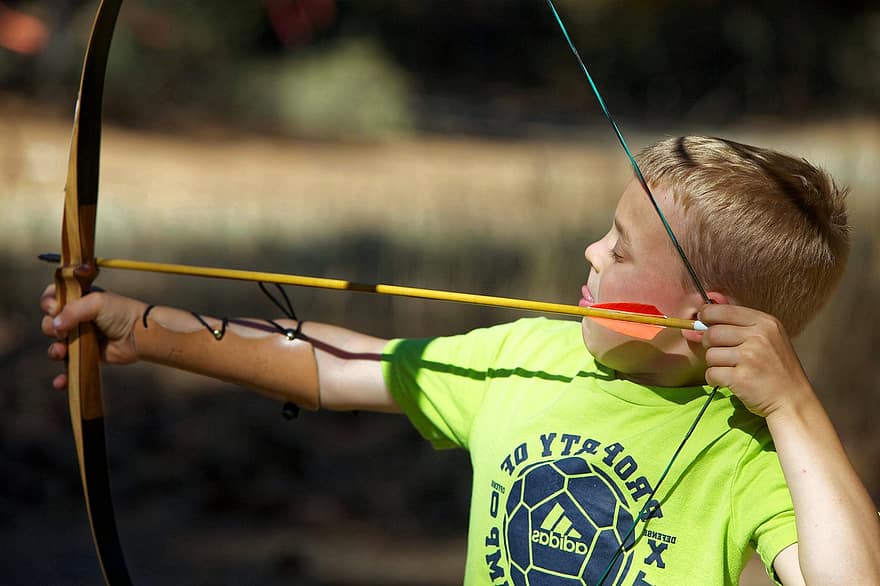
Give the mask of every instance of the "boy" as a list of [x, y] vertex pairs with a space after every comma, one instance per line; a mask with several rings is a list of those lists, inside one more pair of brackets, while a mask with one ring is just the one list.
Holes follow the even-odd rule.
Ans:
[[[223, 333], [219, 342], [189, 313], [107, 294], [90, 295], [58, 311], [51, 286], [42, 297], [44, 333], [60, 338], [78, 322], [93, 320], [107, 339], [104, 359], [117, 364], [148, 360], [237, 382], [304, 407], [405, 412], [423, 435], [439, 447], [457, 446], [470, 450], [474, 474], [465, 583], [480, 584], [734, 584], [754, 547], [772, 575], [783, 584], [880, 584], [880, 523], [869, 495], [855, 473], [785, 334], [797, 334], [830, 294], [845, 266], [848, 242], [843, 196], [828, 176], [802, 161], [763, 149], [717, 139], [690, 137], [659, 142], [640, 154], [640, 164], [670, 224], [691, 257], [713, 303], [708, 305], [690, 280], [639, 183], [631, 181], [620, 198], [610, 232], [585, 250], [590, 275], [582, 290], [581, 305], [627, 300], [655, 305], [666, 315], [699, 319], [710, 326], [706, 333], [666, 329], [650, 340], [628, 337], [587, 319], [581, 323], [532, 318], [448, 338], [386, 341], [324, 324], [281, 322], [295, 340], [255, 327], [206, 318], [207, 327]], [[63, 359], [67, 346], [57, 341], [48, 349], [52, 359]], [[60, 374], [53, 386], [64, 388], [67, 378]], [[716, 394], [702, 383], [726, 387]]]

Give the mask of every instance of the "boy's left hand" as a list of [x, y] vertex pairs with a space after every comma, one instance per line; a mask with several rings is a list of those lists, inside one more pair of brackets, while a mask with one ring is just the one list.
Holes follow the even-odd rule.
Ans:
[[814, 397], [812, 388], [787, 334], [779, 321], [771, 315], [749, 308], [727, 304], [708, 304], [701, 308], [698, 318], [710, 327], [702, 338], [707, 366], [705, 377], [708, 384], [728, 387], [745, 405], [750, 411], [765, 418], [779, 411], [792, 406], [802, 399]]

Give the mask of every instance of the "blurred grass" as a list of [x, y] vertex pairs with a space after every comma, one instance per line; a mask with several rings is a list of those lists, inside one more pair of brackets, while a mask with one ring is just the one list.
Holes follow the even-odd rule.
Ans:
[[[383, 51], [376, 41], [366, 38], [348, 38], [318, 52], [288, 58], [279, 63], [275, 60], [246, 64], [241, 69], [235, 102], [239, 104], [238, 111], [247, 112], [248, 122], [261, 127], [273, 126], [276, 133], [319, 136], [338, 135], [343, 128], [347, 134], [377, 137], [398, 134], [413, 127], [414, 121], [410, 109], [408, 83], [405, 75]], [[351, 107], [354, 99], [358, 107]]]
[[[610, 137], [577, 141], [500, 141], [405, 137], [381, 141], [293, 141], [214, 131], [195, 138], [138, 133], [110, 127], [105, 132], [98, 234], [98, 255], [270, 270], [573, 302], [587, 273], [582, 247], [604, 232], [630, 170]], [[415, 583], [455, 583], [459, 576], [469, 489], [468, 460], [461, 454], [432, 452], [401, 418], [323, 414], [284, 424], [274, 403], [204, 379], [141, 365], [106, 372], [113, 475], [124, 538], [136, 575], [156, 581], [186, 574], [212, 583], [281, 582], [298, 576], [299, 583]], [[55, 584], [71, 570], [88, 583], [93, 561], [84, 518], [68, 512], [81, 509], [63, 398], [47, 390], [57, 368], [46, 363], [36, 300], [53, 269], [35, 262], [36, 253], [57, 250], [70, 124], [7, 98], [0, 119], [0, 263], [5, 275], [0, 297], [0, 375], [4, 381], [2, 451], [10, 479], [0, 493], [0, 541], [8, 552], [0, 568], [12, 583], [27, 583], [34, 572]], [[880, 406], [877, 360], [880, 286], [880, 165], [880, 121], [861, 119], [820, 125], [728, 127], [724, 136], [802, 154], [852, 187], [853, 256], [840, 290], [797, 343], [801, 356], [875, 501], [880, 501], [880, 441], [873, 415]], [[503, 310], [305, 290], [290, 290], [298, 313], [305, 319], [327, 321], [385, 336], [417, 336], [450, 333], [518, 317]], [[122, 293], [218, 315], [276, 315], [254, 286], [106, 271], [99, 284]], [[394, 579], [391, 559], [378, 548], [371, 560], [351, 561], [363, 578], [340, 576], [312, 534], [327, 546], [354, 549], [358, 539], [400, 551], [401, 541], [427, 545], [403, 555], [418, 568]], [[46, 569], [31, 552], [41, 542], [67, 558]], [[657, 137], [628, 135], [635, 148]], [[216, 556], [215, 551], [241, 547], [242, 555]], [[396, 528], [385, 542], [375, 527]], [[33, 537], [19, 538], [21, 527], [29, 527]]]

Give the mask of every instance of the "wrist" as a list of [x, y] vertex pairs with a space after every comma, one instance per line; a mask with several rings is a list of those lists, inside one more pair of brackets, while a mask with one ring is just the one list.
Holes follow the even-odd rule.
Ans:
[[149, 362], [163, 362], [172, 357], [174, 351], [169, 352], [169, 337], [178, 334], [190, 334], [203, 328], [188, 312], [171, 307], [143, 303], [138, 309], [138, 313], [133, 321], [133, 349], [136, 359]]
[[813, 426], [828, 418], [824, 408], [809, 383], [791, 389], [784, 393], [785, 400], [779, 402], [765, 417], [768, 427], [773, 435], [783, 429], [802, 429], [808, 431]]
[[144, 357], [141, 352], [143, 341], [142, 330], [146, 328], [147, 320], [150, 313], [156, 306], [151, 304], [142, 303], [133, 314], [131, 324], [131, 349], [135, 361], [142, 361]]

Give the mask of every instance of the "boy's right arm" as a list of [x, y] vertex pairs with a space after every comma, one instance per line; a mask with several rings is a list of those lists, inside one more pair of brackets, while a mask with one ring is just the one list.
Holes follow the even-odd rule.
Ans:
[[[158, 363], [236, 383], [283, 401], [290, 401], [308, 408], [400, 412], [384, 381], [381, 365], [381, 353], [387, 341], [342, 328], [313, 322], [304, 323], [301, 332], [305, 339], [290, 340], [263, 320], [235, 320], [249, 322], [255, 327], [230, 322], [221, 340], [217, 340], [191, 313], [167, 307], [155, 307], [149, 313], [145, 326], [143, 317], [148, 307], [145, 303], [109, 293], [94, 293], [68, 304], [59, 313], [54, 286], [49, 286], [43, 294], [41, 305], [45, 314], [42, 325], [45, 334], [60, 339], [49, 347], [50, 358], [63, 361], [68, 349], [63, 341], [66, 333], [82, 322], [94, 322], [103, 336], [102, 359], [109, 363], [126, 364], [142, 360]], [[298, 323], [290, 320], [278, 320], [278, 324], [295, 332]], [[57, 388], [67, 387], [66, 375], [59, 375], [52, 384]], [[210, 327], [221, 329], [221, 320], [204, 318]]]

